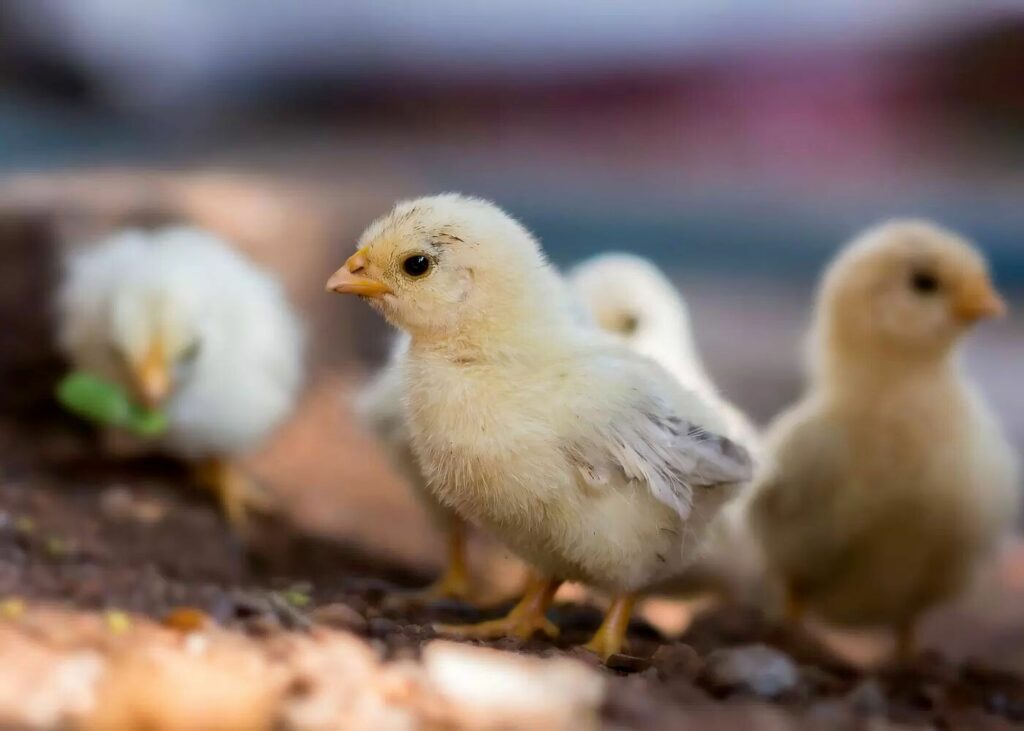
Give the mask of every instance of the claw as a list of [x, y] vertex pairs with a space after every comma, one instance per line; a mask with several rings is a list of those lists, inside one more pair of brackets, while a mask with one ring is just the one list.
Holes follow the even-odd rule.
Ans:
[[559, 630], [545, 615], [561, 582], [556, 580], [539, 578], [531, 581], [524, 595], [517, 605], [504, 617], [475, 624], [465, 625], [436, 625], [435, 629], [441, 633], [470, 638], [486, 638], [490, 639], [511, 636], [524, 640], [528, 639], [538, 632], [542, 632], [551, 638], [558, 637]]

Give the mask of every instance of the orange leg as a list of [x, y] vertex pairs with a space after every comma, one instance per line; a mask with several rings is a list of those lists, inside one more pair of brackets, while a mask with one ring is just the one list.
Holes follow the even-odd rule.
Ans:
[[440, 577], [430, 585], [422, 589], [399, 592], [388, 597], [387, 604], [405, 607], [411, 605], [425, 604], [442, 599], [456, 599], [469, 601], [472, 593], [467, 557], [467, 547], [466, 526], [462, 521], [453, 520], [447, 534], [446, 565]]
[[620, 651], [624, 643], [630, 619], [636, 599], [634, 595], [627, 594], [615, 597], [606, 613], [604, 620], [594, 636], [584, 647], [588, 650], [598, 655], [603, 661], [607, 662], [608, 658]]
[[210, 458], [200, 463], [197, 468], [197, 476], [200, 484], [215, 493], [226, 520], [239, 535], [245, 535], [249, 526], [249, 509], [253, 502], [254, 489], [251, 480], [235, 465], [225, 458]]
[[464, 637], [485, 638], [495, 638], [512, 636], [526, 640], [538, 631], [542, 631], [550, 637], [558, 637], [558, 628], [545, 617], [547, 612], [562, 581], [540, 577], [532, 578], [521, 600], [505, 617], [476, 624], [466, 625], [437, 625], [438, 632]]

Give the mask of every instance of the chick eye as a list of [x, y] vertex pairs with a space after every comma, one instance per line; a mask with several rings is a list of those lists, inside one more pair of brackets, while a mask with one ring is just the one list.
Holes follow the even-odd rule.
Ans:
[[201, 342], [197, 339], [187, 347], [181, 354], [181, 360], [185, 362], [190, 362], [195, 360], [198, 356], [201, 350]]
[[633, 335], [639, 327], [639, 321], [637, 317], [633, 315], [625, 315], [622, 320], [620, 326], [620, 332], [624, 335]]
[[930, 294], [936, 292], [939, 287], [939, 280], [935, 275], [928, 272], [917, 271], [911, 274], [910, 283], [911, 287], [915, 292], [923, 294]]
[[402, 263], [402, 269], [409, 276], [417, 278], [423, 276], [429, 271], [431, 264], [430, 259], [424, 255], [413, 255], [406, 258]]

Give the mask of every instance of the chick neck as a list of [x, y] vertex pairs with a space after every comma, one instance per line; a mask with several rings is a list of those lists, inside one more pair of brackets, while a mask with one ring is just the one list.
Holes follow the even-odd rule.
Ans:
[[411, 332], [411, 348], [422, 353], [429, 352], [457, 364], [534, 363], [540, 360], [561, 357], [572, 348], [578, 328], [563, 283], [554, 273], [547, 277], [536, 276], [530, 287], [507, 292], [494, 300], [502, 303], [500, 307], [486, 308], [464, 317], [455, 325], [446, 329]]
[[909, 386], [918, 387], [927, 384], [955, 383], [958, 370], [958, 349], [953, 345], [932, 350], [901, 349], [891, 344], [868, 339], [851, 337], [837, 328], [826, 324], [818, 327], [810, 339], [810, 371], [813, 386], [839, 400], [851, 399], [859, 403]]

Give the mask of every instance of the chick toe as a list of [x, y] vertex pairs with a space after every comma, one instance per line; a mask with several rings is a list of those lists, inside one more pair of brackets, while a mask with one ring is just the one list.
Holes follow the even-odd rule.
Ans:
[[475, 624], [461, 625], [436, 625], [435, 628], [441, 633], [470, 638], [487, 638], [491, 639], [511, 636], [523, 640], [528, 639], [538, 632], [542, 632], [550, 638], [557, 638], [560, 629], [545, 617], [561, 582], [557, 580], [539, 578], [531, 581], [526, 592], [516, 606], [504, 617]]
[[460, 525], [455, 525], [448, 531], [447, 542], [447, 564], [441, 576], [427, 587], [410, 591], [395, 592], [384, 601], [391, 608], [418, 606], [441, 600], [452, 599], [476, 605], [472, 579], [468, 568], [467, 547], [464, 528]]

